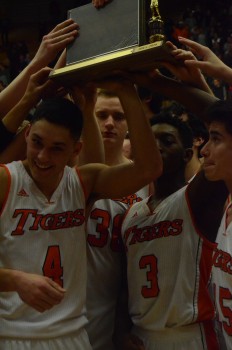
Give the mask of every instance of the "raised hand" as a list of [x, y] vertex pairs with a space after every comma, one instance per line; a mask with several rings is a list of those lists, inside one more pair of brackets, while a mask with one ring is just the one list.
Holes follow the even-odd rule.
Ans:
[[75, 39], [78, 34], [78, 28], [79, 30], [78, 24], [73, 21], [72, 19], [68, 19], [58, 24], [53, 30], [43, 37], [40, 45], [32, 61], [33, 64], [36, 63], [41, 67], [43, 67], [47, 65], [55, 59], [59, 53], [65, 49], [67, 45]]
[[212, 93], [200, 69], [194, 64], [189, 65], [185, 63], [190, 60], [193, 62], [198, 62], [197, 59], [191, 51], [177, 48], [174, 44], [169, 41], [166, 44], [172, 49], [171, 52], [172, 56], [177, 60], [177, 64], [173, 64], [169, 62], [162, 62], [162, 66], [169, 70], [176, 78], [185, 83], [190, 85], [201, 89], [209, 93]]
[[185, 38], [179, 37], [179, 40], [181, 44], [185, 45], [197, 56], [198, 60], [191, 57], [185, 58], [184, 62], [187, 67], [196, 68], [201, 70], [205, 74], [209, 76], [214, 77], [221, 79], [230, 83], [232, 82], [232, 69], [222, 62], [218, 56], [209, 48], [191, 40]]

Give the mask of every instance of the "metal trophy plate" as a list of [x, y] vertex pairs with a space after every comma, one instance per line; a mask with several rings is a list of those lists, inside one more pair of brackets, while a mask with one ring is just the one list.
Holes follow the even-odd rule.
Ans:
[[102, 9], [96, 10], [92, 4], [85, 5], [69, 10], [69, 17], [73, 18], [80, 26], [80, 35], [67, 49], [67, 54], [66, 67], [53, 70], [50, 75], [50, 78], [63, 85], [67, 85], [107, 78], [113, 75], [115, 71], [121, 70], [132, 71], [141, 71], [157, 67], [158, 62], [163, 61], [173, 61], [169, 48], [166, 46], [163, 31], [163, 22], [159, 13], [158, 0], [152, 0], [148, 14], [146, 0], [112, 0]]

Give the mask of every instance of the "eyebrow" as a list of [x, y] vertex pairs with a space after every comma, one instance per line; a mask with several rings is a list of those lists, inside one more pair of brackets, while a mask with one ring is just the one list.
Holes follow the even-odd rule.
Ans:
[[[53, 145], [56, 146], [64, 146], [67, 145], [63, 142], [54, 142]], [[43, 140], [38, 134], [34, 133], [33, 132], [32, 136], [37, 138], [38, 140], [43, 141]]]
[[222, 134], [220, 132], [216, 131], [212, 130], [214, 131], [209, 131], [209, 135], [212, 136], [222, 136]]

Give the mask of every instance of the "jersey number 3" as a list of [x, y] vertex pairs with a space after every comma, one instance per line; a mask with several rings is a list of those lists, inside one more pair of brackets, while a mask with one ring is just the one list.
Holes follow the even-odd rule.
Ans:
[[147, 270], [146, 275], [148, 284], [141, 287], [141, 293], [144, 298], [150, 298], [157, 297], [159, 293], [158, 279], [157, 276], [158, 271], [157, 266], [157, 258], [153, 255], [148, 255], [146, 256], [142, 256], [139, 262], [139, 265], [140, 269], [145, 269]]

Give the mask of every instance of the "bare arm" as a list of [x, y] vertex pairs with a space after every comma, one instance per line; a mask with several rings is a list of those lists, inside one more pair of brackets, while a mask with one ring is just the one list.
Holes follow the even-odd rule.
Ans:
[[51, 70], [50, 68], [46, 67], [39, 71], [33, 75], [31, 77], [24, 94], [21, 99], [6, 115], [2, 120], [3, 124], [7, 127], [7, 129], [13, 133], [17, 133], [16, 132], [23, 121], [28, 114], [31, 108], [35, 106], [42, 96], [42, 93], [52, 85], [53, 83], [48, 80], [48, 76]]
[[30, 76], [42, 68], [46, 66], [52, 61], [56, 58], [57, 54], [63, 50], [68, 44], [74, 40], [78, 33], [77, 28], [79, 26], [70, 19], [57, 25], [51, 32], [44, 36], [40, 45], [33, 59], [23, 71], [1, 92], [0, 97], [0, 118], [3, 118], [6, 113], [18, 102], [23, 95], [26, 89]]
[[74, 101], [79, 107], [82, 110], [84, 122], [82, 131], [81, 140], [83, 142], [81, 151], [78, 157], [78, 166], [90, 163], [105, 163], [104, 147], [101, 134], [97, 120], [95, 114], [96, 92], [96, 88], [94, 84], [89, 84], [82, 88], [76, 87], [72, 89], [72, 96]]
[[0, 271], [0, 292], [17, 292], [21, 300], [39, 312], [43, 312], [50, 309], [54, 306], [58, 304], [63, 300], [65, 293], [65, 289], [61, 288], [58, 284], [51, 280], [50, 278], [38, 275], [27, 273], [21, 271], [1, 268]]
[[185, 84], [180, 81], [165, 76], [156, 71], [154, 72], [145, 74], [137, 73], [132, 75], [131, 79], [137, 84], [141, 86], [149, 88], [152, 91], [157, 92], [168, 98], [175, 100], [200, 117], [204, 118], [204, 113], [207, 108], [213, 103], [218, 100], [216, 97], [199, 89]]
[[121, 102], [127, 121], [133, 149], [134, 159], [134, 163], [123, 164], [109, 167], [105, 165], [93, 164], [81, 167], [81, 171], [86, 187], [88, 195], [92, 194], [100, 198], [118, 198], [136, 191], [152, 181], [160, 175], [162, 170], [162, 159], [148, 121], [144, 113], [141, 102], [138, 96], [135, 88], [132, 83], [124, 80], [119, 83], [112, 83], [110, 89], [117, 93]]

